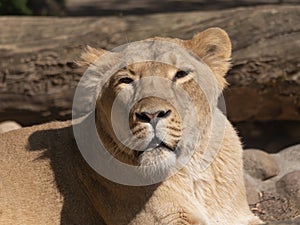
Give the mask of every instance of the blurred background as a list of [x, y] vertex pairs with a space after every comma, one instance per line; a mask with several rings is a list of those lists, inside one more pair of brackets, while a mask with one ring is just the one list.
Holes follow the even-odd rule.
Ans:
[[236, 1], [224, 0], [167, 0], [163, 1], [151, 0], [73, 0], [0, 0], [0, 15], [28, 15], [51, 16], [95, 16], [118, 15], [128, 15], [147, 14], [163, 12], [176, 12], [204, 10], [226, 9], [234, 7], [249, 6], [258, 6], [274, 4], [274, 5], [293, 4], [299, 3], [299, 0], [240, 0]]

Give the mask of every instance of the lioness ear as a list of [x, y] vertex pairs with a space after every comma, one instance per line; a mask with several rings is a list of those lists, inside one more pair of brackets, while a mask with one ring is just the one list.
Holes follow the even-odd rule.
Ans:
[[84, 51], [83, 51], [78, 60], [75, 60], [75, 63], [80, 66], [85, 67], [87, 67], [96, 61], [99, 57], [107, 52], [106, 50], [102, 49], [96, 49], [89, 46], [88, 45]]
[[231, 43], [228, 34], [223, 30], [219, 28], [210, 28], [206, 30], [195, 35], [192, 39], [187, 41], [188, 48], [197, 55], [207, 64], [215, 74], [220, 86], [223, 88], [226, 84], [224, 77], [226, 73], [230, 67], [231, 51]]

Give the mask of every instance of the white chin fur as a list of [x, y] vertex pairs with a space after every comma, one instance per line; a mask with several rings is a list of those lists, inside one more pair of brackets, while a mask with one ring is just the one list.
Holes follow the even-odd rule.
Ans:
[[176, 154], [173, 152], [163, 148], [157, 148], [159, 149], [154, 149], [145, 151], [139, 158], [140, 165], [139, 167], [141, 172], [143, 176], [150, 178], [152, 178], [156, 176], [167, 176], [172, 173], [176, 166]]

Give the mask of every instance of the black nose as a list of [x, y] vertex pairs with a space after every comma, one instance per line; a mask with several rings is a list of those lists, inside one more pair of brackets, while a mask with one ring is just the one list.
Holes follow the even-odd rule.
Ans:
[[142, 122], [152, 123], [150, 122], [155, 121], [156, 121], [160, 119], [165, 118], [169, 116], [171, 112], [171, 110], [163, 111], [161, 110], [153, 113], [145, 112], [137, 113], [135, 114], [137, 119]]

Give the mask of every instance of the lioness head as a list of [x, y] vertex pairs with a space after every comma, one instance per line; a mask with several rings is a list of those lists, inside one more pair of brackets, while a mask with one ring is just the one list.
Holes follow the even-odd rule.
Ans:
[[[125, 65], [113, 74], [105, 83], [96, 103], [96, 116], [95, 120], [98, 132], [100, 137], [112, 155], [122, 161], [134, 165], [155, 169], [167, 169], [175, 165], [179, 157], [189, 154], [193, 147], [191, 143], [196, 142], [197, 137], [202, 138], [210, 122], [211, 111], [216, 107], [218, 97], [226, 83], [224, 77], [230, 65], [231, 44], [226, 32], [218, 28], [210, 28], [196, 35], [191, 40], [185, 40], [165, 38], [154, 38], [145, 40], [150, 45], [145, 49], [141, 49], [141, 55], [148, 51], [152, 53], [153, 44], [157, 41], [164, 43], [171, 43], [187, 51], [188, 56], [174, 49], [166, 51], [159, 54], [155, 53], [152, 60], [131, 63]], [[97, 68], [97, 62], [106, 51], [88, 47], [86, 52], [82, 53], [80, 65], [93, 65]], [[200, 69], [194, 64], [197, 60], [201, 65]]]

